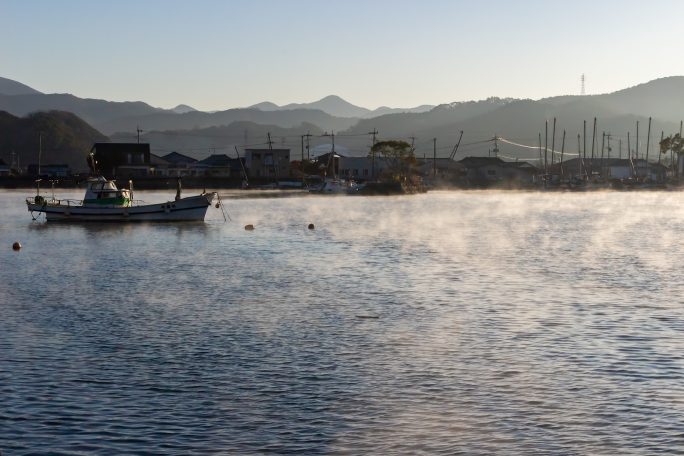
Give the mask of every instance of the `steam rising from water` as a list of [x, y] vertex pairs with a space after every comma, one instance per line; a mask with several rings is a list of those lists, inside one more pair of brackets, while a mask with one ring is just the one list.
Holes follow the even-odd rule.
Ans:
[[[0, 409], [8, 426], [0, 430], [0, 445], [17, 451], [35, 446], [70, 451], [230, 452], [514, 454], [647, 454], [676, 451], [684, 438], [684, 398], [682, 387], [683, 284], [678, 278], [684, 254], [679, 241], [684, 224], [683, 196], [680, 192], [614, 193], [437, 192], [409, 197], [368, 198], [322, 197], [224, 200], [233, 222], [224, 224], [219, 211], [212, 211], [206, 225], [32, 226], [13, 191], [0, 196], [0, 208], [11, 216], [0, 223], [1, 295], [9, 297], [0, 309]], [[154, 202], [170, 195], [149, 192], [143, 198]], [[25, 246], [18, 255], [9, 248], [16, 238]], [[242, 230], [245, 224], [255, 224], [253, 233]]]

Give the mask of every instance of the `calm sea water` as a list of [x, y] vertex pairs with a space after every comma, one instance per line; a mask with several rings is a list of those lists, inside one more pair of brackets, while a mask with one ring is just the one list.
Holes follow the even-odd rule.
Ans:
[[[494, 454], [623, 455], [684, 454], [684, 192], [556, 194], [503, 192], [438, 192], [408, 197], [302, 197], [262, 199], [224, 199], [232, 222], [224, 223], [220, 211], [212, 208], [204, 224], [78, 225], [33, 223], [23, 204], [24, 191], [2, 191], [0, 195], [0, 446], [1, 454]], [[137, 196], [151, 202], [167, 200], [171, 193], [139, 192]], [[16, 239], [24, 245], [19, 253], [10, 248]], [[250, 233], [242, 228], [249, 222], [257, 228]]]

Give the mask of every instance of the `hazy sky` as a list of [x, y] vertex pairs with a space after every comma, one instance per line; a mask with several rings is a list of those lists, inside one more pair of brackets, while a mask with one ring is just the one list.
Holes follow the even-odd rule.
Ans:
[[684, 5], [682, 0], [621, 1], [485, 0], [458, 1], [348, 0], [191, 0], [0, 0], [0, 76], [20, 81], [46, 93], [72, 93], [78, 96], [119, 101], [141, 100], [166, 109], [182, 103], [206, 110], [245, 106], [267, 100], [278, 104], [313, 101], [333, 93], [355, 104], [371, 108], [380, 106], [405, 107], [499, 96], [534, 98], [580, 92], [580, 74], [586, 73], [588, 93], [610, 92], [663, 76], [684, 75], [682, 24]]

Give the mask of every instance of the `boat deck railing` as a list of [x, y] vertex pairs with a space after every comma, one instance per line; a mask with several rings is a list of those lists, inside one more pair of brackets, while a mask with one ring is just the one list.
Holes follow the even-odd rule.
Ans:
[[69, 207], [74, 206], [83, 206], [83, 200], [71, 199], [65, 199], [47, 198], [40, 196], [36, 196], [34, 197], [30, 197], [26, 199], [28, 204], [46, 205], [55, 206], [65, 206]]
[[[83, 200], [72, 199], [68, 199], [64, 198], [60, 199], [49, 197], [51, 198], [47, 198], [40, 196], [34, 197], [28, 197], [26, 200], [28, 204], [34, 204], [44, 206], [44, 205], [53, 206], [67, 206], [65, 207], [83, 206]], [[138, 206], [146, 204], [144, 200], [131, 200], [130, 206]]]

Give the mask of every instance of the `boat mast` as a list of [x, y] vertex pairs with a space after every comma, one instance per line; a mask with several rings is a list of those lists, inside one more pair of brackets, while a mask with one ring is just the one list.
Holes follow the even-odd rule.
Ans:
[[651, 123], [652, 119], [650, 116], [649, 119], [647, 136], [646, 157], [646, 178], [650, 178], [650, 168], [648, 160], [649, 158], [650, 141], [651, 127]]
[[561, 147], [560, 164], [560, 177], [561, 181], [563, 180], [564, 176], [563, 164], [564, 152], [566, 135], [566, 131], [564, 130], [563, 129], [562, 143]]
[[577, 140], [578, 160], [578, 178], [582, 179], [582, 158], [580, 144], [580, 135], [578, 132], [577, 136]]
[[584, 120], [583, 123], [583, 156], [584, 174], [588, 176], [587, 173], [586, 158], [587, 160], [586, 149], [586, 120]]
[[600, 174], [602, 181], [604, 178], [604, 154], [606, 137], [605, 130], [602, 134], [601, 156], [600, 161]]
[[555, 162], [555, 144], [556, 124], [556, 117], [554, 117], [553, 120], [552, 144], [551, 147], [551, 166], [553, 166]]
[[40, 179], [41, 171], [41, 165], [42, 145], [42, 134], [43, 133], [39, 134], [39, 143], [38, 162], [38, 176]]
[[593, 126], [592, 141], [591, 152], [590, 173], [590, 178], [593, 178], [594, 164], [594, 155], [596, 138], [596, 134], [597, 120], [595, 116]]

